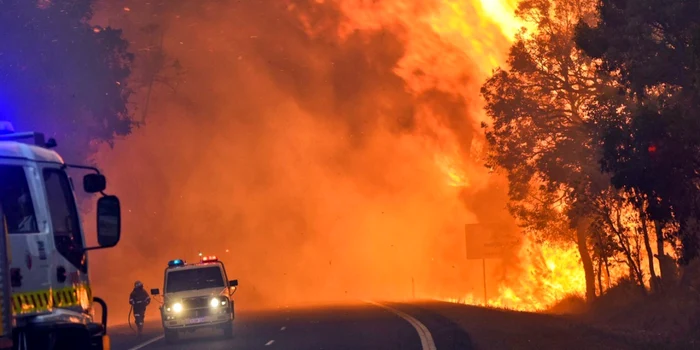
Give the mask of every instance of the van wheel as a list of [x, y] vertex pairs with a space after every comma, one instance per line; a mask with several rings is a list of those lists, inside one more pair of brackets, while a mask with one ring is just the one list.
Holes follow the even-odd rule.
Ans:
[[222, 326], [223, 333], [225, 338], [228, 339], [229, 339], [233, 338], [233, 322], [231, 321], [229, 321]]
[[169, 330], [165, 329], [167, 330], [164, 330], [164, 336], [166, 343], [171, 344], [175, 343], [178, 339], [178, 332]]

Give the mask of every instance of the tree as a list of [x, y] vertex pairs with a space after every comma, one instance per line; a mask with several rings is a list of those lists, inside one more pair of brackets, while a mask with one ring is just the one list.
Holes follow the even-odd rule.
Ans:
[[[179, 84], [184, 81], [186, 71], [178, 59], [172, 57], [165, 49], [165, 43], [172, 18], [188, 10], [183, 7], [189, 4], [185, 1], [175, 0], [156, 4], [137, 0], [126, 0], [117, 2], [109, 1], [100, 2], [99, 12], [109, 13], [108, 23], [123, 29], [126, 35], [134, 45], [135, 58], [132, 67], [130, 82], [135, 96], [132, 98], [134, 117], [138, 125], [144, 125], [147, 121], [149, 113], [153, 112], [151, 102], [152, 98], [162, 93], [161, 88], [166, 88], [168, 92], [176, 94]], [[195, 6], [203, 7], [207, 0], [195, 2]], [[185, 99], [184, 95], [179, 95], [177, 99]]]
[[602, 0], [599, 10], [599, 22], [594, 26], [582, 22], [577, 31], [576, 39], [578, 46], [591, 57], [602, 60], [601, 76], [613, 77], [620, 83], [617, 93], [602, 94], [594, 104], [594, 117], [601, 126], [602, 168], [612, 176], [612, 184], [634, 194], [636, 207], [656, 223], [658, 255], [663, 256], [663, 227], [681, 241], [680, 260], [684, 264], [698, 257], [700, 240], [691, 223], [697, 220], [700, 203], [699, 177], [700, 153], [700, 89], [700, 9], [695, 1], [673, 0], [662, 2], [650, 0]]
[[133, 55], [128, 52], [128, 43], [117, 29], [93, 27], [88, 22], [92, 16], [93, 0], [67, 0], [43, 2], [16, 0], [2, 0], [0, 5], [0, 96], [1, 118], [13, 121], [17, 129], [42, 131], [58, 139], [59, 149], [68, 161], [88, 161], [96, 142], [112, 142], [115, 137], [129, 134], [134, 124], [127, 107], [127, 101], [131, 93], [128, 82]]
[[[516, 13], [519, 17], [538, 26], [535, 33], [520, 33], [509, 53], [507, 70], [498, 68], [482, 88], [487, 114], [492, 118], [492, 125], [487, 128], [487, 139], [491, 147], [489, 164], [506, 170], [509, 180], [511, 205], [520, 208], [513, 211], [520, 219], [551, 215], [551, 208], [556, 205], [567, 220], [580, 254], [586, 278], [586, 296], [589, 301], [596, 297], [594, 267], [588, 247], [588, 241], [593, 231], [594, 215], [598, 211], [591, 199], [608, 187], [608, 182], [602, 178], [594, 156], [599, 153], [593, 138], [595, 126], [589, 122], [587, 106], [607, 83], [595, 74], [596, 66], [594, 61], [580, 52], [573, 40], [578, 19], [589, 19], [595, 12], [595, 0], [529, 0], [521, 2]], [[548, 198], [544, 205], [536, 206], [528, 205], [535, 198]]]

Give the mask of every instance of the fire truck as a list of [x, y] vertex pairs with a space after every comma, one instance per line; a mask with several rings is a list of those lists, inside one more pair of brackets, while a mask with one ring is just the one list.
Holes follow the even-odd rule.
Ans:
[[[103, 300], [93, 296], [88, 273], [88, 251], [113, 247], [119, 242], [121, 233], [121, 212], [119, 198], [106, 194], [106, 178], [95, 167], [67, 164], [53, 148], [58, 145], [55, 140], [37, 132], [15, 132], [10, 122], [0, 122], [0, 242], [0, 346], [10, 346], [15, 349], [109, 349], [110, 343], [107, 333], [107, 306]], [[87, 246], [75, 195], [73, 182], [66, 172], [70, 169], [78, 169], [85, 172], [82, 183], [84, 192], [101, 194], [97, 202], [96, 218], [97, 246]], [[101, 319], [96, 321], [94, 303], [101, 305]]]

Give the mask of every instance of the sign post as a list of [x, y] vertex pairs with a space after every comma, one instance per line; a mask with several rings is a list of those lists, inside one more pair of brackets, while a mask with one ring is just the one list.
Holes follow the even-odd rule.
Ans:
[[509, 234], [512, 230], [506, 224], [498, 223], [481, 223], [477, 224], [465, 224], [465, 231], [466, 255], [467, 260], [482, 260], [482, 268], [484, 295], [484, 306], [488, 306], [486, 275], [486, 259], [493, 259], [500, 258], [507, 249], [517, 245], [521, 242], [516, 237]]
[[482, 258], [482, 265], [483, 279], [484, 299], [484, 306], [488, 306], [487, 291], [486, 277], [485, 258]]
[[412, 297], [414, 301], [416, 297], [415, 294], [415, 282], [413, 276], [411, 280], [412, 284]]

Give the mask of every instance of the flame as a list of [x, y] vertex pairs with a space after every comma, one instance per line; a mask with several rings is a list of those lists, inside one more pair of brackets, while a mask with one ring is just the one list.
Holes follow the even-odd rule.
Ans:
[[[584, 297], [586, 289], [585, 275], [581, 265], [580, 255], [574, 244], [561, 244], [545, 242], [541, 244], [536, 243], [532, 239], [526, 238], [518, 254], [521, 269], [506, 274], [504, 281], [498, 284], [497, 293], [486, 293], [496, 295], [488, 298], [486, 305], [490, 307], [532, 312], [545, 311], [564, 298], [570, 296]], [[443, 297], [437, 298], [448, 302], [463, 303], [473, 305], [484, 305], [483, 297], [477, 293], [469, 293], [459, 297]], [[619, 265], [613, 265], [610, 272], [610, 279], [614, 282], [625, 276], [627, 272], [626, 267]]]
[[[341, 38], [354, 30], [378, 30], [385, 27], [400, 27], [407, 41], [406, 53], [394, 71], [405, 80], [410, 91], [418, 93], [434, 88], [461, 93], [469, 101], [475, 100], [481, 82], [486, 79], [493, 69], [505, 63], [507, 51], [514, 39], [515, 34], [522, 28], [532, 27], [514, 16], [518, 0], [449, 0], [415, 1], [404, 0], [384, 1], [347, 0], [339, 2], [348, 19], [341, 34]], [[465, 84], [465, 77], [472, 79], [478, 84]]]
[[[505, 64], [508, 50], [521, 30], [533, 31], [534, 23], [527, 23], [516, 17], [515, 12], [520, 0], [449, 0], [415, 1], [402, 0], [386, 1], [345, 0], [340, 3], [348, 19], [339, 36], [344, 37], [356, 30], [378, 30], [382, 28], [399, 28], [406, 40], [406, 53], [395, 68], [395, 73], [405, 80], [407, 90], [417, 95], [433, 90], [448, 91], [458, 94], [471, 105], [470, 114], [475, 115], [472, 126], [476, 131], [480, 122], [488, 122], [478, 95], [478, 89], [494, 69]], [[543, 311], [568, 295], [585, 295], [586, 283], [580, 255], [574, 243], [536, 243], [527, 236], [517, 255], [519, 267], [505, 272], [494, 296], [488, 299], [487, 305], [527, 311]], [[425, 146], [433, 151], [435, 165], [444, 174], [446, 186], [457, 188], [473, 187], [476, 181], [483, 185], [488, 174], [475, 153], [470, 150], [467, 159], [460, 157], [459, 138], [440, 122], [441, 118], [429, 110], [419, 110], [418, 124], [423, 133], [437, 136], [425, 139]], [[625, 266], [619, 264], [609, 267], [608, 286], [628, 274]], [[474, 304], [484, 304], [483, 298], [472, 293], [458, 298], [439, 298], [444, 300]], [[558, 202], [554, 210], [563, 212], [566, 204]], [[646, 269], [645, 254], [640, 254], [641, 268]], [[472, 143], [472, 149], [484, 136], [480, 135]]]
[[[433, 89], [455, 92], [471, 104], [470, 114], [475, 115], [473, 129], [478, 130], [478, 124], [487, 121], [481, 101], [476, 98], [480, 86], [494, 69], [505, 64], [508, 49], [521, 29], [532, 29], [532, 25], [525, 23], [515, 16], [518, 0], [492, 0], [392, 1], [370, 2], [358, 0], [341, 1], [341, 6], [348, 18], [341, 37], [355, 30], [378, 30], [384, 27], [399, 27], [406, 34], [406, 53], [395, 68], [395, 73], [405, 80], [407, 89], [417, 95]], [[526, 238], [518, 254], [520, 269], [513, 272], [518, 275], [505, 278], [508, 282], [500, 284], [496, 295], [488, 300], [488, 305], [529, 311], [542, 310], [569, 294], [582, 294], [585, 290], [585, 279], [577, 249], [574, 245], [536, 244]], [[465, 160], [459, 156], [459, 140], [439, 122], [440, 118], [425, 109], [419, 112], [419, 122], [421, 130], [438, 136], [427, 140], [425, 146], [433, 150], [435, 164], [445, 176], [445, 184], [456, 188], [473, 186], [476, 179], [489, 177], [475, 152], [469, 152], [472, 158]], [[458, 298], [440, 298], [446, 300], [483, 305], [483, 297], [469, 294]], [[477, 144], [484, 135], [479, 135], [472, 145]]]
[[[584, 297], [586, 290], [585, 274], [581, 266], [580, 254], [575, 244], [545, 242], [539, 243], [526, 236], [518, 254], [518, 258], [521, 270], [507, 271], [498, 284], [496, 296], [487, 298], [485, 304], [483, 296], [473, 292], [459, 297], [440, 297], [436, 298], [444, 301], [474, 305], [485, 305], [491, 307], [534, 312], [548, 310], [564, 298], [570, 296]], [[609, 289], [625, 278], [631, 278], [629, 267], [621, 260], [624, 256], [617, 256], [609, 259], [607, 268], [601, 267], [601, 280], [596, 282], [597, 291]], [[645, 287], [649, 288], [651, 283], [647, 254], [639, 236], [631, 235], [627, 244], [631, 244], [631, 249], [639, 254], [636, 262], [643, 273]], [[639, 229], [640, 224], [633, 208], [628, 205], [622, 211], [622, 223], [629, 230]], [[664, 252], [673, 258], [677, 257], [670, 242], [664, 242]], [[654, 259], [654, 268], [658, 276], [660, 266], [658, 259]], [[652, 254], [658, 254], [656, 246], [652, 244]], [[656, 241], [656, 235], [650, 232], [650, 240]]]
[[435, 162], [440, 170], [446, 175], [447, 179], [447, 184], [452, 187], [468, 187], [470, 183], [469, 184], [469, 180], [464, 172], [456, 162], [453, 157], [449, 157], [438, 153], [435, 157]]
[[[574, 246], [559, 245], [550, 243], [539, 245], [526, 238], [518, 254], [523, 271], [517, 271], [515, 276], [509, 276], [508, 283], [503, 283], [498, 286], [496, 296], [487, 298], [487, 306], [524, 311], [542, 311], [569, 295], [582, 295], [585, 290], [585, 277], [583, 271], [580, 267], [580, 255]], [[470, 293], [458, 298], [439, 298], [446, 301], [476, 305], [484, 305], [483, 297], [475, 293]]]
[[[514, 16], [519, 0], [443, 0], [421, 1], [403, 0], [381, 1], [345, 0], [339, 3], [347, 18], [339, 34], [341, 38], [356, 30], [379, 30], [383, 28], [396, 28], [403, 33], [406, 41], [406, 52], [395, 68], [395, 73], [404, 79], [407, 90], [416, 95], [432, 90], [449, 91], [458, 94], [469, 103], [469, 113], [474, 116], [470, 127], [480, 131], [480, 124], [487, 120], [478, 96], [480, 86], [496, 67], [504, 65], [508, 49], [521, 29], [534, 27]], [[437, 136], [426, 142], [426, 147], [433, 149], [436, 166], [445, 174], [447, 185], [454, 187], [467, 187], [474, 183], [464, 174], [483, 171], [480, 165], [470, 167], [460, 159], [459, 141], [433, 113], [422, 109], [418, 114], [419, 129]]]

